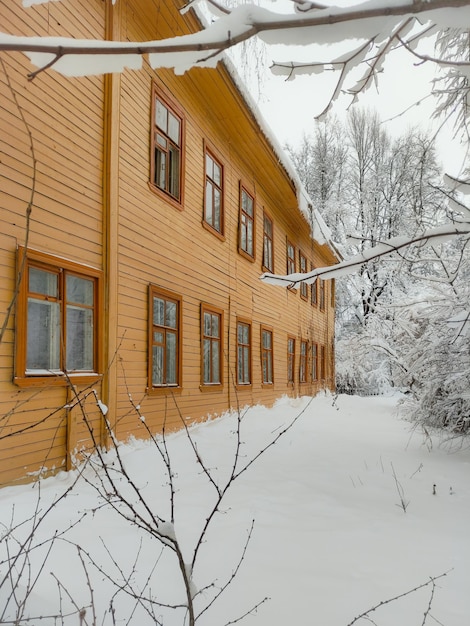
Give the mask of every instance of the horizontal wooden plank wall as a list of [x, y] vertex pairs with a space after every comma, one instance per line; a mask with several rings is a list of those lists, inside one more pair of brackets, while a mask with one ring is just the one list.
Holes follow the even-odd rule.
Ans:
[[[145, 61], [142, 72], [125, 72], [122, 78], [120, 170], [119, 247], [119, 298], [120, 376], [118, 384], [118, 432], [122, 437], [136, 430], [140, 421], [130, 405], [128, 394], [137, 400], [151, 428], [159, 429], [165, 419], [167, 427], [179, 428], [182, 418], [197, 418], [220, 413], [237, 404], [271, 403], [282, 394], [314, 393], [333, 380], [292, 386], [287, 385], [287, 334], [329, 347], [331, 353], [334, 320], [328, 297], [325, 312], [300, 299], [300, 293], [261, 284], [263, 209], [267, 210], [274, 220], [275, 270], [284, 274], [286, 265], [286, 236], [302, 249], [311, 264], [322, 265], [332, 261], [331, 251], [311, 242], [309, 221], [298, 211], [294, 187], [223, 66], [215, 70], [194, 69], [179, 77], [164, 69], [153, 71]], [[180, 211], [148, 188], [149, 175], [151, 86], [153, 80], [185, 111], [185, 149], [184, 205]], [[183, 387], [164, 396], [147, 391], [148, 283], [176, 292], [183, 297]], [[198, 27], [191, 14], [178, 15], [174, 3], [124, 1], [123, 40], [143, 40], [167, 37], [176, 32], [185, 32]], [[223, 389], [207, 392], [200, 391], [200, 302], [224, 309], [225, 383]], [[202, 227], [205, 141], [215, 150], [225, 168], [225, 238], [221, 240]], [[256, 204], [256, 254], [253, 264], [237, 253], [240, 180], [254, 193]], [[235, 390], [232, 383], [236, 368], [236, 322], [238, 316], [252, 321], [253, 385]], [[260, 331], [261, 323], [273, 328], [274, 354], [274, 385], [262, 385]]]
[[[31, 83], [26, 76], [33, 69], [25, 55], [3, 52], [0, 74], [0, 325], [13, 295], [16, 276], [16, 247], [25, 243], [26, 211], [34, 184], [29, 242], [32, 248], [101, 269], [102, 265], [102, 184], [103, 122], [103, 77], [65, 79], [52, 71], [41, 73]], [[0, 350], [0, 484], [34, 475], [43, 468], [52, 471], [67, 467], [74, 448], [90, 445], [80, 416], [65, 408], [70, 398], [66, 388], [19, 389], [13, 383], [15, 309], [13, 309]], [[18, 35], [56, 35], [102, 38], [104, 33], [104, 3], [81, 0], [44, 4], [25, 9], [19, 1], [0, 3], [0, 20], [2, 31]], [[91, 423], [100, 425], [96, 404], [87, 402]], [[32, 137], [36, 167], [34, 171], [29, 132]], [[86, 20], [76, 18], [86, 14]]]
[[[10, 90], [7, 77], [0, 66], [0, 312], [5, 312], [11, 300], [16, 278], [16, 248], [25, 241], [25, 212], [35, 183], [29, 247], [110, 272], [104, 276], [104, 291], [115, 284], [111, 307], [104, 310], [102, 346], [118, 346], [104, 365], [105, 389], [114, 411], [108, 416], [119, 437], [147, 435], [132, 403], [138, 404], [152, 430], [181, 427], [181, 419], [198, 419], [221, 413], [233, 406], [257, 403], [272, 404], [279, 396], [314, 393], [326, 386], [333, 387], [334, 310], [327, 286], [325, 311], [301, 299], [299, 290], [279, 289], [261, 283], [263, 210], [274, 220], [274, 270], [281, 274], [286, 272], [286, 237], [308, 258], [308, 268], [333, 262], [331, 250], [312, 241], [307, 217], [299, 213], [294, 186], [223, 64], [216, 69], [194, 69], [179, 77], [166, 69], [152, 70], [144, 58], [142, 71], [124, 73], [112, 86], [119, 99], [110, 110], [118, 126], [112, 140], [117, 142], [116, 168], [111, 172], [103, 166], [104, 136], [105, 81], [104, 77], [64, 78], [49, 70], [28, 83], [27, 73], [32, 69], [26, 57], [19, 54], [2, 55], [17, 102]], [[84, 400], [85, 420], [72, 392], [66, 388], [19, 389], [12, 382], [15, 320], [13, 310], [0, 351], [0, 485], [47, 468], [48, 472], [69, 467], [75, 453], [90, 449], [92, 439], [101, 440], [103, 423], [92, 388], [77, 387]], [[150, 158], [151, 92], [154, 80], [185, 113], [184, 200], [181, 211], [149, 187]], [[150, 283], [182, 296], [183, 387], [167, 394], [148, 390], [148, 291]], [[103, 38], [105, 31], [105, 3], [94, 0], [71, 0], [23, 9], [20, 3], [0, 4], [1, 29], [16, 34]], [[113, 10], [122, 40], [145, 40], [163, 38], [200, 29], [193, 12], [179, 14], [180, 0], [120, 0]], [[201, 390], [201, 302], [224, 311], [224, 386]], [[207, 143], [224, 165], [225, 237], [217, 237], [203, 226], [204, 147]], [[240, 181], [255, 196], [256, 248], [253, 263], [238, 253], [238, 225]], [[327, 379], [300, 385], [298, 372], [300, 339], [326, 347]], [[252, 323], [252, 385], [235, 388], [236, 362], [236, 322], [241, 318]], [[274, 384], [262, 385], [261, 326], [272, 328], [274, 349]], [[295, 385], [287, 383], [287, 336], [297, 337]], [[32, 133], [37, 166], [34, 172], [28, 130]], [[116, 374], [106, 379], [109, 362], [115, 362]], [[100, 398], [100, 384], [92, 387]], [[104, 177], [113, 186], [110, 191], [103, 181]], [[13, 434], [35, 424], [21, 435]]]

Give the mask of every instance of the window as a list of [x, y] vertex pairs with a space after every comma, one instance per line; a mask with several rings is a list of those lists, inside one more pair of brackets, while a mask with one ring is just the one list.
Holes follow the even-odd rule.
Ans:
[[326, 348], [323, 344], [320, 348], [320, 359], [319, 376], [321, 380], [325, 380], [326, 378]]
[[150, 310], [149, 379], [149, 388], [176, 387], [181, 386], [181, 296], [150, 286]]
[[[319, 283], [318, 277], [311, 285], [311, 303], [313, 306], [317, 306], [318, 302], [318, 281]], [[315, 269], [313, 263], [311, 266], [311, 272]]]
[[296, 272], [295, 249], [295, 247], [288, 240], [287, 243], [287, 274], [291, 274]]
[[223, 314], [221, 310], [215, 310], [205, 305], [201, 305], [201, 331], [202, 353], [202, 385], [222, 385], [222, 363], [223, 351], [222, 347], [223, 325]]
[[319, 286], [319, 306], [321, 310], [325, 310], [326, 293], [325, 295], [326, 286], [325, 281], [320, 278], [319, 280], [318, 278]]
[[238, 321], [237, 324], [237, 383], [240, 385], [251, 385], [251, 324], [249, 323]]
[[152, 107], [153, 117], [152, 123], [151, 160], [151, 185], [168, 195], [172, 199], [181, 204], [182, 193], [183, 147], [183, 117], [169, 101], [158, 92], [154, 86]]
[[[299, 250], [299, 271], [302, 273], [307, 273], [307, 258]], [[300, 285], [300, 295], [302, 299], [308, 300], [308, 285], [303, 281]]]
[[271, 219], [264, 213], [263, 220], [263, 268], [270, 272], [274, 272], [273, 249], [273, 223]]
[[[23, 276], [18, 297], [17, 322], [17, 348], [15, 382], [29, 384], [51, 383], [51, 377], [67, 373], [68, 376], [81, 377], [85, 381], [97, 376], [100, 369], [98, 338], [100, 303], [100, 286], [101, 272], [82, 265], [46, 254], [19, 248], [19, 267], [24, 262]], [[63, 377], [52, 384], [65, 384]]]
[[262, 380], [263, 384], [273, 384], [273, 334], [271, 330], [261, 327], [261, 352], [262, 374]]
[[250, 258], [250, 260], [254, 260], [255, 255], [254, 251], [255, 231], [255, 206], [254, 199], [242, 185], [240, 188], [240, 204], [239, 227], [239, 251]]
[[318, 380], [318, 347], [316, 343], [313, 343], [311, 347], [311, 380], [314, 381]]
[[307, 366], [308, 346], [308, 342], [302, 340], [300, 343], [300, 351], [299, 374], [299, 383], [307, 383]]
[[203, 219], [205, 224], [218, 233], [223, 235], [224, 229], [223, 200], [223, 167], [219, 161], [210, 152], [206, 150], [205, 155], [205, 182], [204, 205], [204, 214]]
[[294, 383], [295, 361], [295, 350], [296, 340], [292, 337], [288, 337], [287, 346], [287, 377], [288, 383]]

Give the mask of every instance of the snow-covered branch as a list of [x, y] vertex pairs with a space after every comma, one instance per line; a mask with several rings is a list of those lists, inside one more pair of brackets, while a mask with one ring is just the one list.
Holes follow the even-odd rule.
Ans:
[[302, 282], [309, 284], [313, 283], [319, 278], [324, 280], [336, 278], [353, 273], [365, 264], [401, 250], [413, 245], [426, 246], [449, 240], [456, 236], [470, 234], [470, 222], [448, 224], [428, 230], [416, 237], [412, 238], [401, 236], [395, 237], [335, 265], [328, 267], [321, 267], [307, 273], [295, 273], [287, 275], [278, 275], [265, 273], [260, 277], [263, 282], [277, 286], [292, 287]]
[[[140, 69], [142, 55], [148, 55], [152, 67], [173, 67], [178, 74], [196, 66], [213, 66], [224, 51], [257, 35], [267, 44], [306, 45], [314, 43], [330, 45], [347, 41], [356, 49], [358, 40], [364, 40], [386, 48], [390, 40], [413, 17], [441, 29], [452, 27], [461, 27], [470, 23], [470, 0], [389, 0], [383, 3], [369, 0], [361, 4], [351, 7], [334, 7], [318, 8], [317, 3], [294, 3], [299, 10], [291, 14], [282, 14], [249, 4], [237, 7], [227, 14], [215, 8], [217, 19], [200, 32], [158, 41], [136, 42], [122, 42], [60, 38], [21, 37], [10, 34], [0, 34], [0, 51], [21, 51], [26, 53], [34, 64], [41, 70], [51, 67], [65, 75], [87, 75], [121, 71], [125, 68]], [[214, 11], [214, 2], [207, 2], [207, 9]], [[360, 56], [355, 61], [359, 62]]]

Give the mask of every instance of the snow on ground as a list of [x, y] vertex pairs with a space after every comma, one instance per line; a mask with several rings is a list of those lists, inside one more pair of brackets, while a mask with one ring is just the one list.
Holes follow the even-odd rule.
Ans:
[[[424, 436], [396, 415], [397, 398], [366, 398], [322, 395], [313, 399], [281, 399], [272, 410], [256, 406], [243, 413], [240, 457], [241, 467], [303, 411], [293, 427], [243, 474], [232, 487], [201, 546], [193, 575], [193, 583], [200, 592], [195, 601], [199, 611], [238, 566], [253, 521], [253, 532], [236, 578], [216, 603], [197, 620], [201, 626], [221, 626], [230, 623], [266, 597], [267, 601], [241, 622], [249, 626], [348, 626], [354, 618], [373, 606], [447, 573], [436, 581], [430, 609], [432, 585], [384, 605], [368, 616], [379, 626], [467, 626], [470, 622], [470, 449], [464, 445], [445, 446]], [[88, 481], [99, 483], [90, 465], [79, 472], [64, 473], [36, 484], [0, 490], [0, 585], [4, 579], [6, 547], [12, 556], [21, 540], [27, 537], [35, 520], [34, 510], [43, 511], [73, 484], [73, 490], [46, 515], [34, 533], [28, 566], [24, 571], [36, 583], [27, 601], [26, 615], [45, 617], [28, 622], [45, 626], [56, 624], [124, 624], [180, 626], [184, 623], [184, 612], [158, 607], [155, 618], [144, 612], [131, 595], [116, 591], [108, 576], [119, 585], [125, 577], [133, 589], [146, 587], [145, 594], [170, 603], [184, 600], [181, 580], [173, 555], [113, 511], [114, 496], [102, 498]], [[175, 484], [175, 524], [163, 527], [170, 537], [175, 531], [187, 563], [216, 496], [183, 431], [167, 438]], [[133, 441], [119, 447], [124, 466], [152, 510], [167, 522], [170, 518], [168, 487], [161, 458], [152, 443]], [[219, 486], [233, 466], [236, 437], [237, 414], [229, 414], [190, 429], [196, 448]], [[11, 582], [6, 581], [0, 591], [0, 624], [15, 617], [4, 611]], [[114, 452], [106, 454], [108, 472], [113, 476], [118, 467]], [[94, 613], [89, 606], [81, 621], [76, 610], [89, 605], [93, 596]], [[62, 621], [46, 618], [60, 612], [73, 614]], [[136, 498], [128, 483], [119, 483], [131, 500]], [[15, 597], [30, 586], [25, 575]], [[116, 611], [113, 619], [109, 612], [111, 599]], [[8, 535], [12, 523], [20, 526]], [[363, 618], [357, 624], [371, 624]]]

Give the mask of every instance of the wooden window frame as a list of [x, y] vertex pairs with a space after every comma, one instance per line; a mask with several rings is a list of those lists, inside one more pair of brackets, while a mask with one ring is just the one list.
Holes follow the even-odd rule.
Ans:
[[[185, 117], [182, 109], [167, 92], [154, 82], [152, 84], [151, 120], [150, 155], [150, 173], [149, 188], [159, 196], [163, 198], [179, 210], [183, 210], [184, 200], [185, 147]], [[156, 172], [156, 160], [155, 155], [157, 147], [156, 135], [158, 129], [161, 135], [165, 139], [173, 146], [177, 146], [179, 153], [179, 174], [178, 178], [179, 190], [178, 197], [171, 193], [169, 189], [161, 187], [155, 182]], [[179, 120], [180, 126], [179, 131], [179, 144], [176, 144], [167, 132], [157, 126], [156, 122], [157, 100], [161, 102], [168, 111]]]
[[330, 282], [330, 305], [333, 309], [335, 306], [335, 279], [331, 279]]
[[[253, 383], [252, 376], [252, 327], [252, 321], [244, 318], [237, 318], [236, 323], [236, 344], [237, 348], [236, 355], [236, 388], [243, 389], [251, 388]], [[248, 372], [249, 382], [240, 382], [239, 377], [239, 346], [248, 347]], [[248, 344], [240, 344], [238, 331], [240, 325], [247, 326], [248, 328]]]
[[299, 361], [299, 384], [306, 384], [308, 381], [308, 341], [302, 339], [300, 340]]
[[[249, 189], [240, 181], [239, 192], [239, 223], [238, 250], [239, 254], [254, 263], [256, 256], [256, 204], [255, 195], [249, 191]], [[243, 233], [245, 229], [245, 224], [251, 224], [252, 230], [252, 254], [243, 248], [242, 243]], [[243, 208], [243, 195], [245, 194], [251, 199], [253, 208], [253, 216], [250, 216]]]
[[[274, 341], [273, 328], [265, 325], [261, 325], [260, 330], [260, 346], [261, 368], [262, 386], [272, 386], [274, 383]], [[271, 344], [270, 348], [266, 348], [263, 341], [265, 332], [270, 338]], [[271, 372], [271, 380], [265, 380], [265, 374], [266, 370], [269, 374], [269, 368]]]
[[312, 382], [316, 382], [319, 380], [318, 371], [319, 364], [318, 359], [319, 355], [318, 344], [314, 341], [311, 345], [311, 366], [310, 370], [311, 378]]
[[[263, 250], [262, 269], [267, 272], [274, 273], [274, 223], [272, 219], [268, 213], [264, 211], [263, 214]], [[271, 229], [270, 235], [266, 230], [266, 222], [269, 222]], [[267, 250], [268, 249], [269, 253], [267, 256]], [[266, 259], [268, 255], [270, 258]]]
[[[224, 383], [223, 374], [224, 370], [223, 366], [224, 354], [224, 345], [223, 341], [224, 333], [224, 311], [221, 309], [205, 303], [201, 303], [201, 317], [200, 321], [201, 329], [201, 366], [200, 389], [204, 391], [216, 391], [222, 389]], [[209, 340], [211, 344], [211, 352], [212, 350], [212, 344], [217, 342], [219, 347], [219, 370], [218, 375], [219, 381], [217, 382], [211, 381], [207, 383], [204, 379], [204, 344], [206, 340]], [[215, 339], [212, 335], [206, 337], [205, 332], [204, 316], [206, 313], [212, 315], [219, 317], [219, 337]]]
[[[174, 392], [182, 389], [182, 374], [183, 370], [182, 347], [182, 312], [183, 300], [182, 296], [153, 284], [149, 284], [149, 291], [148, 335], [148, 391], [155, 394], [168, 392], [170, 390]], [[154, 297], [158, 297], [166, 301], [177, 303], [177, 312], [176, 333], [177, 337], [176, 356], [176, 383], [153, 385], [153, 348], [154, 344], [153, 335], [155, 328], [168, 328], [163, 325], [155, 325], [153, 322], [153, 305]], [[167, 356], [165, 350], [164, 358]]]
[[[65, 386], [71, 384], [91, 384], [101, 379], [103, 368], [103, 343], [99, 341], [103, 334], [103, 318], [102, 272], [98, 269], [50, 254], [19, 246], [17, 252], [17, 262], [18, 272], [21, 276], [16, 309], [15, 360], [14, 383], [21, 387], [56, 386]], [[59, 304], [60, 325], [59, 329], [60, 353], [60, 369], [45, 374], [43, 370], [27, 371], [27, 329], [29, 289], [29, 268], [34, 268], [56, 274], [58, 279], [58, 297], [52, 299]], [[66, 299], [66, 278], [71, 275], [93, 281], [93, 305], [84, 305], [79, 307], [93, 311], [93, 368], [89, 370], [65, 370], [66, 338], [66, 321], [67, 305], [75, 304]], [[46, 301], [51, 300], [51, 296], [30, 293], [34, 298]]]
[[[225, 175], [224, 166], [220, 158], [216, 154], [214, 150], [204, 142], [204, 181], [203, 204], [203, 216], [202, 221], [203, 227], [213, 234], [222, 241], [225, 240], [225, 204], [224, 189]], [[208, 196], [208, 185], [214, 195], [214, 190], [220, 191], [220, 213], [219, 220], [221, 229], [217, 229], [211, 222], [207, 220], [206, 207]], [[207, 167], [207, 158], [209, 158], [221, 169], [221, 180], [220, 185], [208, 174]], [[214, 212], [212, 212], [212, 222], [213, 220]], [[215, 205], [212, 201], [212, 207]]]
[[[295, 366], [296, 344], [296, 337], [292, 336], [288, 336], [287, 341], [287, 380], [288, 384], [295, 384]], [[293, 351], [290, 351], [290, 342], [293, 342]]]
[[[299, 249], [299, 273], [307, 273], [307, 258]], [[300, 282], [300, 296], [303, 300], [308, 301], [308, 285], [304, 282]]]
[[[311, 283], [311, 305], [317, 307], [318, 305], [318, 283], [319, 279], [317, 277], [315, 281]], [[311, 270], [312, 272], [315, 268], [313, 264], [311, 264]]]

